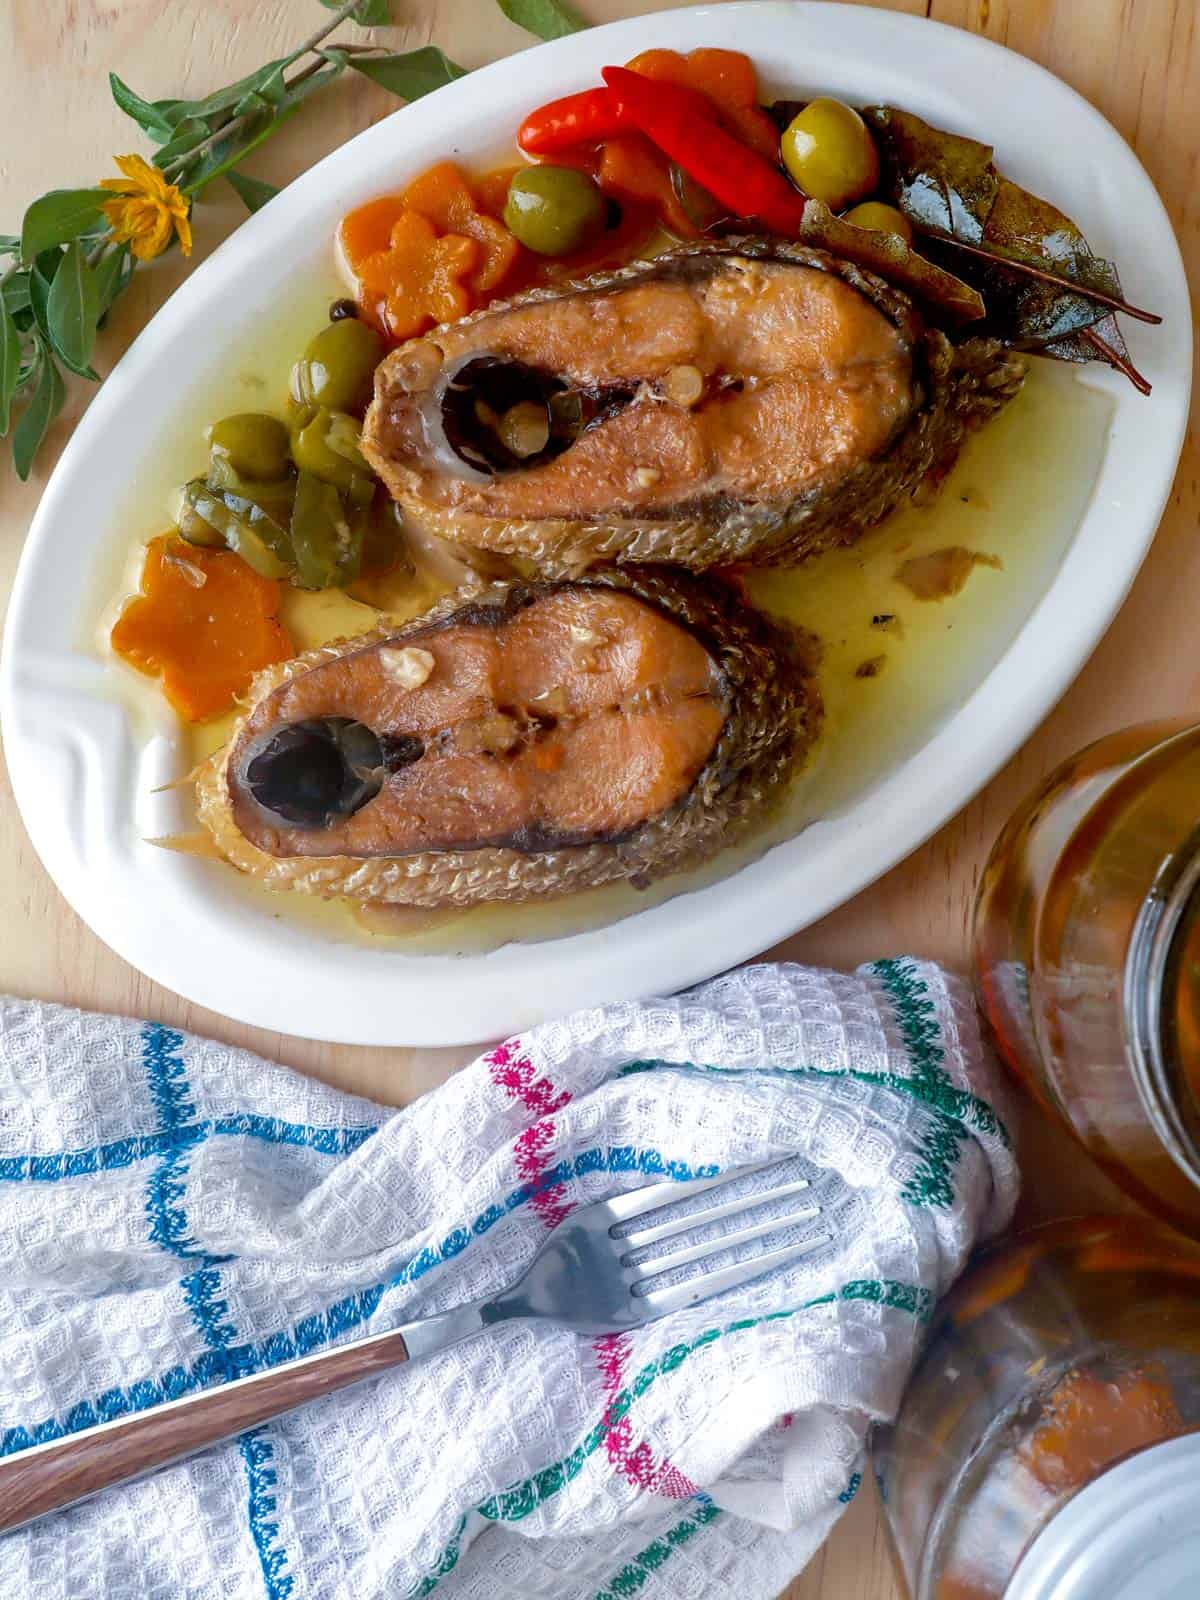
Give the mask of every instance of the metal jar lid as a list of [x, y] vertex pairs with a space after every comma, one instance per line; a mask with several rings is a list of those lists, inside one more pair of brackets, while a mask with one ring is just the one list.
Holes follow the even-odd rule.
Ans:
[[1196, 1600], [1200, 1593], [1200, 1432], [1148, 1448], [1106, 1472], [1073, 1497], [1032, 1542], [1004, 1593], [1004, 1600]]

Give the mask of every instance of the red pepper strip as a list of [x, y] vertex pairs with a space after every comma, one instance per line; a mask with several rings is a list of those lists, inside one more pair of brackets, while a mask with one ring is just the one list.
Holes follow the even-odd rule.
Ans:
[[620, 119], [616, 97], [606, 88], [598, 87], [560, 98], [533, 111], [525, 118], [518, 132], [517, 141], [520, 148], [530, 154], [547, 154], [576, 144], [600, 141], [619, 132], [627, 125]]
[[773, 232], [793, 236], [799, 232], [807, 203], [775, 166], [709, 121], [694, 115], [692, 93], [674, 84], [649, 79], [619, 67], [604, 67], [601, 76], [618, 97], [621, 111], [658, 147], [737, 216], [758, 219]]
[[[637, 125], [623, 108], [617, 96], [608, 88], [598, 87], [567, 96], [542, 106], [528, 115], [518, 131], [517, 140], [520, 149], [531, 155], [551, 154], [579, 144], [600, 142], [619, 133], [636, 131]], [[717, 112], [707, 95], [680, 85], [678, 91], [686, 97], [695, 117], [711, 120]]]

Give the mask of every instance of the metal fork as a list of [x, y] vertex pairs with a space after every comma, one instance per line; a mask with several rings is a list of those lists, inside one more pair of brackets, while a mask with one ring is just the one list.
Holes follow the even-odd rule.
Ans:
[[[714, 1270], [713, 1257], [821, 1214], [819, 1204], [796, 1207], [675, 1250], [642, 1253], [679, 1235], [803, 1193], [810, 1185], [801, 1177], [681, 1212], [679, 1203], [781, 1164], [773, 1161], [710, 1178], [649, 1186], [580, 1209], [553, 1229], [520, 1281], [491, 1299], [458, 1307], [35, 1446], [0, 1462], [0, 1532], [10, 1531], [113, 1486], [153, 1472], [315, 1399], [456, 1343], [502, 1321], [543, 1318], [584, 1333], [617, 1332], [700, 1303], [818, 1248], [829, 1236], [810, 1236]], [[665, 1273], [672, 1279], [658, 1288], [648, 1287]], [[675, 1269], [695, 1267], [678, 1282]]]

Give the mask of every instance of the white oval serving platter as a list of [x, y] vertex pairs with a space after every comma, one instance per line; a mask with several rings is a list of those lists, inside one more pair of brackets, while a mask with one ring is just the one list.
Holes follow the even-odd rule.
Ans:
[[[581, 1006], [676, 989], [750, 957], [840, 904], [908, 854], [978, 791], [1055, 704], [1114, 616], [1146, 553], [1171, 485], [1188, 409], [1191, 339], [1187, 286], [1172, 229], [1152, 184], [1127, 145], [1088, 103], [1040, 67], [978, 37], [921, 19], [858, 7], [787, 2], [683, 8], [601, 27], [502, 60], [385, 119], [328, 157], [240, 227], [173, 295], [104, 384], [63, 454], [29, 532], [7, 621], [0, 687], [0, 713], [13, 785], [29, 835], [63, 894], [97, 934], [135, 967], [188, 999], [245, 1022], [287, 1033], [363, 1045], [452, 1044], [494, 1037]], [[152, 788], [183, 771], [182, 747], [166, 714], [155, 728], [132, 716], [92, 635], [95, 585], [86, 581], [129, 536], [118, 524], [133, 480], [169, 445], [195, 385], [208, 384], [238, 339], [305, 273], [325, 272], [339, 216], [449, 154], [493, 156], [533, 105], [597, 81], [600, 67], [656, 45], [685, 50], [701, 44], [748, 51], [774, 93], [832, 92], [856, 103], [893, 102], [995, 145], [1005, 173], [1069, 211], [1097, 250], [1119, 260], [1129, 298], [1164, 314], [1162, 329], [1126, 324], [1133, 359], [1154, 385], [1148, 400], [1107, 370], [1089, 368], [1086, 381], [1111, 393], [1112, 427], [1089, 505], [1041, 599], [1014, 617], [1000, 658], [919, 749], [839, 810], [725, 879], [592, 931], [455, 958], [340, 941], [237, 892], [231, 872], [145, 843]]]

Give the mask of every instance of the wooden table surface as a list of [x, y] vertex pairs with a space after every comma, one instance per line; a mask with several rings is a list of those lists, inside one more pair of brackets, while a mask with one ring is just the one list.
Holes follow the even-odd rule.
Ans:
[[[1106, 730], [1153, 716], [1200, 711], [1200, 658], [1192, 647], [1200, 582], [1200, 541], [1196, 536], [1198, 453], [1190, 433], [1174, 491], [1149, 559], [1114, 626], [1060, 706], [983, 793], [925, 846], [865, 894], [770, 953], [837, 967], [903, 951], [965, 965], [968, 918], [980, 869], [992, 839], [1024, 791], [1061, 758]], [[108, 97], [107, 72], [111, 66], [148, 98], [204, 94], [281, 53], [320, 23], [311, 0], [212, 0], [208, 6], [163, 6], [156, 0], [8, 0], [0, 9], [0, 227], [14, 229], [28, 199], [48, 188], [87, 185], [108, 170], [107, 154], [144, 147]], [[1200, 44], [1196, 7], [1182, 0], [901, 0], [891, 7], [977, 31], [1045, 64], [1092, 101], [1132, 143], [1160, 190], [1181, 240], [1190, 275], [1198, 268]], [[107, 950], [66, 906], [33, 854], [6, 785], [0, 795], [0, 926], [10, 930], [0, 949], [0, 990], [154, 1018], [239, 1044], [380, 1100], [403, 1103], [442, 1080], [473, 1051], [341, 1048], [240, 1026], [153, 985]], [[803, 1576], [788, 1590], [788, 1600], [894, 1600], [896, 1589], [873, 1500], [864, 1492]], [[409, 20], [378, 35], [396, 50], [434, 40], [465, 65], [476, 66], [532, 42], [488, 0], [399, 0], [393, 11]], [[280, 184], [394, 107], [391, 97], [359, 80], [338, 84], [254, 157], [253, 171]], [[22, 487], [0, 463], [0, 591], [7, 595], [28, 523], [55, 457], [92, 392], [78, 383], [31, 481]], [[1105, 1196], [1077, 1161], [1037, 1161], [1047, 1133], [1026, 1129], [1027, 1203], [1034, 1212], [1062, 1211]], [[102, 338], [96, 365], [105, 372], [186, 271], [177, 252], [138, 277]], [[245, 214], [232, 198], [197, 211], [194, 263], [211, 251]], [[579, 0], [596, 23], [663, 8], [654, 0]], [[1075, 1172], [1069, 1189], [1057, 1178], [1048, 1196], [1037, 1174], [1052, 1166]]]

